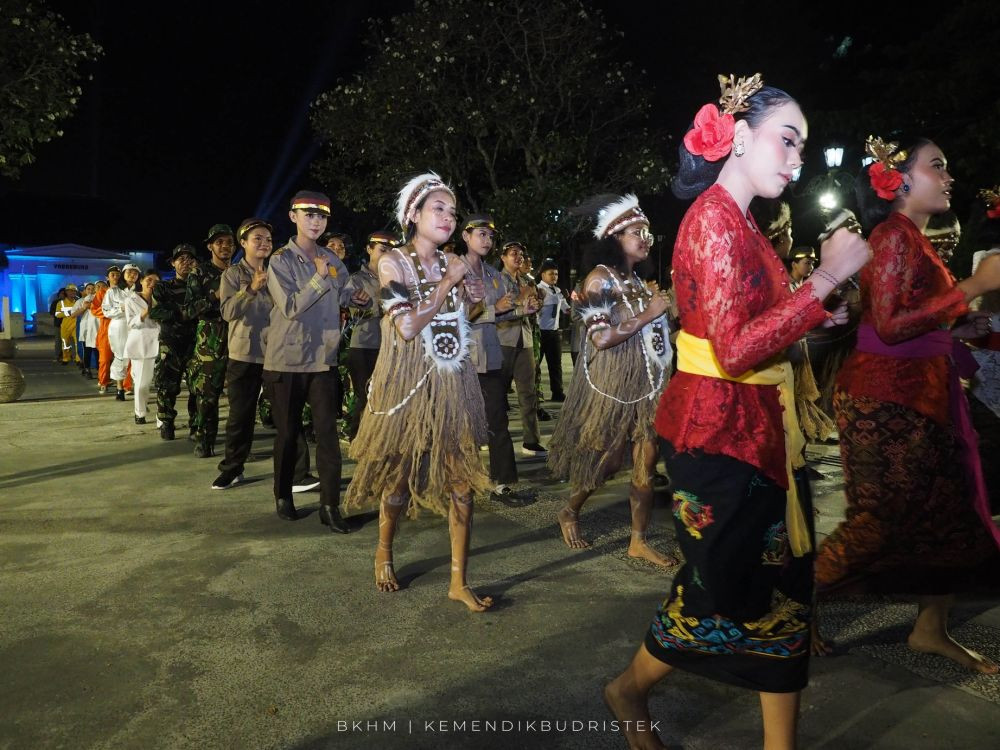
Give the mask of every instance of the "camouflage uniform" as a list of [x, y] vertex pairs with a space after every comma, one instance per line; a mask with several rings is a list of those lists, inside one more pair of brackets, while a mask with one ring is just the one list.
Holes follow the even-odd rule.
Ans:
[[176, 279], [157, 283], [152, 294], [152, 309], [149, 316], [160, 324], [160, 334], [159, 353], [156, 361], [153, 380], [157, 395], [157, 419], [172, 426], [176, 418], [175, 402], [180, 390], [182, 377], [186, 382], [189, 394], [188, 401], [189, 425], [193, 426], [195, 407], [194, 393], [187, 367], [194, 351], [195, 331], [196, 322], [188, 319], [185, 313], [186, 280]]
[[188, 377], [196, 396], [196, 410], [194, 422], [194, 438], [197, 445], [212, 456], [218, 428], [219, 399], [223, 393], [228, 356], [228, 324], [222, 319], [218, 294], [223, 271], [208, 261], [200, 265], [188, 275], [184, 308], [189, 319], [197, 321], [194, 351], [188, 365]]

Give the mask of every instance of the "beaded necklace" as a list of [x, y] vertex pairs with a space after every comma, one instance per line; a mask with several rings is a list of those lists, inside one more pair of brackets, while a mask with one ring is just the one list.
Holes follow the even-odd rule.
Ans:
[[[643, 343], [641, 349], [648, 381], [651, 388], [650, 392], [636, 399], [623, 400], [602, 391], [593, 383], [589, 371], [588, 358], [584, 352], [584, 371], [588, 385], [596, 392], [605, 397], [624, 405], [631, 405], [647, 399], [652, 401], [663, 384], [666, 370], [664, 366], [660, 366], [658, 378], [654, 378], [652, 364], [647, 349], [652, 342], [655, 347], [656, 333], [651, 331], [651, 341], [647, 340], [646, 329], [658, 326], [660, 347], [665, 342], [661, 316], [651, 324], [642, 327]], [[634, 291], [640, 312], [646, 310], [646, 299], [652, 297], [633, 270], [632, 277], [621, 281], [613, 270], [602, 264], [597, 267], [603, 268], [608, 274], [616, 291], [620, 293], [623, 303], [633, 317], [637, 316], [630, 302], [626, 286]]]
[[[424, 384], [435, 369], [445, 372], [456, 372], [468, 354], [467, 336], [465, 319], [458, 304], [457, 290], [454, 286], [449, 292], [446, 301], [447, 312], [438, 312], [421, 331], [425, 354], [433, 363], [399, 404], [383, 411], [374, 410], [371, 400], [371, 380], [368, 384], [368, 408], [371, 413], [377, 415], [391, 416], [404, 407]], [[412, 267], [401, 250], [396, 248], [403, 261], [403, 265], [414, 286], [416, 295], [421, 303], [428, 301], [440, 281], [429, 282], [415, 250], [409, 252]], [[445, 253], [436, 250], [437, 262], [443, 279], [447, 265]]]

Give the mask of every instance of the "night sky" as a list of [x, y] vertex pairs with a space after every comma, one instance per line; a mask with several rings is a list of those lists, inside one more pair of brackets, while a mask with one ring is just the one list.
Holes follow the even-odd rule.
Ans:
[[[76, 31], [89, 31], [105, 48], [76, 115], [64, 124], [65, 138], [38, 147], [36, 164], [25, 169], [19, 182], [0, 181], [0, 242], [23, 244], [75, 242], [116, 250], [145, 249], [165, 252], [180, 241], [201, 242], [209, 226], [217, 222], [235, 224], [259, 211], [276, 220], [277, 239], [283, 241], [289, 227], [283, 211], [289, 196], [298, 188], [323, 189], [307, 173], [315, 147], [307, 121], [308, 103], [319, 93], [362, 64], [365, 18], [390, 15], [413, 6], [406, 0], [365, 2], [264, 3], [131, 3], [91, 0], [51, 4]], [[808, 116], [809, 106], [835, 96], [865, 98], [865, 92], [846, 91], [836, 73], [820, 74], [816, 67], [847, 33], [866, 34], [862, 18], [842, 2], [830, 18], [828, 8], [784, 3], [721, 2], [684, 5], [664, 2], [614, 3], [598, 2], [610, 25], [623, 31], [621, 54], [649, 71], [658, 121], [679, 138], [698, 106], [717, 95], [716, 73], [763, 71], [765, 80], [796, 94]], [[362, 226], [356, 217], [336, 214], [330, 226], [347, 229], [357, 239], [374, 227]]]

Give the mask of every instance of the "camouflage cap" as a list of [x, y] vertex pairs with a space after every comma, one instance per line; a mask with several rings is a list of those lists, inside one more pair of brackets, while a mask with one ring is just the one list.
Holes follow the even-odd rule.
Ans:
[[171, 260], [175, 260], [182, 256], [187, 255], [193, 259], [197, 259], [196, 249], [190, 243], [181, 243], [174, 247], [171, 253]]
[[235, 235], [232, 229], [228, 224], [218, 223], [211, 227], [205, 240], [205, 244], [210, 244], [218, 237], [227, 234], [235, 239]]

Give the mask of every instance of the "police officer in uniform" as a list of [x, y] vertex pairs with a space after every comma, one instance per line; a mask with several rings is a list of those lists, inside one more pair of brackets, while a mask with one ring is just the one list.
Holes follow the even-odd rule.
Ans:
[[297, 521], [298, 515], [291, 497], [298, 438], [302, 428], [302, 410], [305, 403], [311, 404], [317, 445], [316, 460], [321, 496], [320, 520], [334, 532], [349, 533], [349, 527], [339, 511], [342, 462], [337, 426], [340, 383], [337, 369], [340, 338], [340, 308], [349, 304], [364, 305], [369, 300], [362, 290], [351, 294], [346, 267], [335, 254], [317, 243], [326, 226], [330, 211], [330, 199], [323, 193], [299, 190], [291, 201], [289, 217], [296, 227], [296, 236], [272, 255], [268, 268], [267, 286], [273, 301], [265, 353], [263, 379], [271, 385], [273, 418], [277, 432], [274, 447], [274, 493], [278, 517]]
[[234, 233], [228, 225], [216, 224], [210, 230], [205, 241], [211, 255], [209, 262], [202, 263], [188, 275], [184, 308], [189, 319], [197, 320], [194, 353], [189, 363], [189, 375], [196, 397], [196, 412], [194, 424], [195, 457], [210, 457], [214, 455], [214, 448], [218, 427], [219, 400], [223, 392], [228, 349], [227, 326], [220, 313], [220, 285], [223, 272], [229, 267], [235, 246]]
[[181, 243], [174, 248], [171, 255], [171, 262], [176, 274], [174, 279], [158, 282], [154, 288], [152, 298], [152, 309], [148, 316], [160, 324], [159, 349], [154, 371], [154, 384], [157, 401], [157, 420], [162, 440], [173, 440], [175, 436], [176, 399], [180, 391], [182, 377], [187, 381], [189, 428], [194, 431], [195, 399], [188, 371], [188, 365], [193, 355], [196, 323], [186, 317], [184, 305], [188, 275], [196, 264], [195, 247], [186, 243]]
[[363, 291], [370, 301], [364, 306], [351, 305], [349, 309], [353, 328], [351, 332], [349, 349], [347, 353], [347, 365], [355, 398], [347, 432], [348, 439], [353, 440], [357, 432], [361, 417], [367, 405], [367, 384], [375, 367], [381, 342], [380, 328], [382, 309], [378, 302], [380, 288], [377, 270], [378, 261], [382, 254], [392, 249], [396, 237], [390, 232], [376, 231], [369, 236], [367, 244], [368, 263], [350, 276], [349, 284], [353, 292]]
[[530, 316], [539, 310], [539, 301], [534, 287], [527, 278], [520, 273], [523, 260], [524, 245], [520, 242], [508, 241], [502, 247], [501, 259], [503, 264], [501, 271], [501, 281], [505, 294], [509, 294], [516, 302], [514, 309], [496, 316], [496, 325], [503, 354], [503, 370], [506, 390], [512, 381], [515, 385], [520, 409], [523, 433], [522, 454], [529, 456], [547, 456], [547, 450], [541, 445], [538, 424], [538, 400], [535, 379], [535, 360], [533, 352], [533, 336]]

